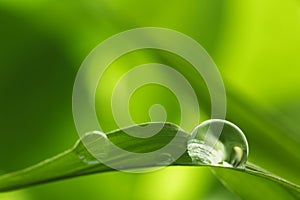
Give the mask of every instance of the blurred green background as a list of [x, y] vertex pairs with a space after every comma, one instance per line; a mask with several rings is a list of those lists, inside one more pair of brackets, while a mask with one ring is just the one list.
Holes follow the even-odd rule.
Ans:
[[[250, 155], [249, 160], [272, 172], [300, 185], [300, 147], [300, 80], [300, 2], [296, 0], [265, 0], [226, 1], [216, 0], [160, 1], [82, 0], [75, 1], [23, 0], [16, 1], [0, 0], [0, 7], [0, 141], [0, 174], [20, 169], [29, 166], [54, 155], [72, 146], [78, 138], [72, 116], [72, 89], [77, 70], [88, 53], [99, 43], [111, 35], [133, 28], [148, 26], [171, 28], [188, 35], [198, 41], [208, 52], [216, 63], [223, 77], [227, 93], [228, 108], [227, 118], [243, 129], [250, 143]], [[207, 168], [183, 167], [170, 167], [161, 171], [140, 175], [117, 172], [93, 175], [39, 186], [14, 192], [0, 194], [0, 199], [23, 200], [48, 199], [211, 199], [238, 199], [238, 197], [225, 188]], [[136, 95], [136, 99], [130, 106], [136, 122], [148, 121], [146, 110], [154, 99], [168, 106], [169, 120], [178, 124], [178, 106], [172, 96], [158, 88], [149, 88], [149, 95], [156, 94], [155, 98]], [[129, 66], [155, 61], [177, 66], [186, 65], [172, 55], [157, 51], [136, 53], [123, 58], [119, 68], [108, 73], [120, 75]], [[116, 126], [109, 118], [110, 114], [101, 112], [101, 108], [106, 105], [105, 94], [97, 94], [97, 114], [107, 116], [103, 122], [106, 130], [113, 130]], [[203, 91], [202, 96], [203, 120], [209, 116], [209, 103], [206, 99], [207, 92]], [[107, 78], [105, 84], [108, 89], [115, 80]], [[187, 71], [196, 87], [198, 79]], [[203, 86], [200, 80], [199, 89]]]

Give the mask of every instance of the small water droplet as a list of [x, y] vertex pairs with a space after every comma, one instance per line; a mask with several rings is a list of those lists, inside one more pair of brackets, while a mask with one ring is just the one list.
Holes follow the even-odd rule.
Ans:
[[78, 148], [77, 152], [78, 156], [81, 160], [87, 164], [96, 164], [100, 163], [99, 158], [103, 158], [107, 156], [108, 152], [108, 140], [106, 134], [103, 133], [99, 131], [93, 131], [86, 133], [81, 139], [81, 145], [84, 145], [83, 148]]
[[217, 119], [212, 119], [206, 121], [202, 123], [193, 130], [187, 146], [188, 153], [192, 160], [194, 164], [204, 165], [208, 165], [228, 167], [243, 168], [247, 160], [248, 154], [248, 144], [246, 138], [240, 128], [232, 123], [225, 120]]

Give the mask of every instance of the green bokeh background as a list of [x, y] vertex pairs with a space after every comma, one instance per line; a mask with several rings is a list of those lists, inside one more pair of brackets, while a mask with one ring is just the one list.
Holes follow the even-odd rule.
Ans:
[[[77, 70], [88, 53], [98, 44], [109, 36], [132, 28], [149, 26], [170, 28], [188, 35], [196, 40], [208, 51], [220, 70], [226, 87], [228, 105], [227, 118], [243, 129], [249, 141], [250, 147], [250, 155], [249, 160], [276, 174], [300, 185], [300, 147], [300, 122], [300, 2], [296, 0], [264, 0], [227, 1], [215, 0], [162, 1], [80, 0], [76, 1], [22, 0], [17, 1], [0, 0], [0, 174], [20, 169], [29, 166], [54, 155], [72, 146], [78, 138], [72, 116], [72, 90]], [[183, 167], [170, 167], [163, 170], [147, 174], [129, 174], [118, 172], [99, 174], [38, 186], [14, 192], [0, 194], [0, 199], [23, 200], [52, 199], [197, 199], [238, 199], [236, 195], [227, 190], [207, 168]], [[153, 100], [166, 104], [169, 115], [168, 121], [178, 123], [178, 105], [173, 97], [160, 88], [149, 88], [147, 98], [137, 93], [134, 101], [129, 105], [136, 122], [143, 122], [148, 120], [146, 109]], [[128, 67], [151, 61], [155, 61], [177, 66], [185, 64], [173, 55], [155, 51], [151, 52], [136, 52], [118, 61], [120, 67], [108, 73], [120, 76]], [[108, 116], [103, 122], [106, 131], [116, 128], [108, 113], [101, 113], [105, 94], [96, 95], [98, 115]], [[204, 101], [200, 107], [209, 108], [209, 102], [205, 101], [207, 90], [197, 96], [203, 95]], [[201, 121], [209, 116], [209, 109], [203, 109]], [[197, 85], [198, 78], [188, 71], [192, 82]], [[105, 85], [109, 89], [114, 80], [107, 77]]]

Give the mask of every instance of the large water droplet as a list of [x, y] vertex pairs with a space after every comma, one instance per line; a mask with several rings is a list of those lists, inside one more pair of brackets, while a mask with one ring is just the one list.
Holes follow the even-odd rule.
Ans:
[[188, 153], [192, 160], [194, 164], [204, 165], [208, 165], [228, 167], [243, 168], [247, 160], [248, 154], [248, 144], [246, 138], [240, 128], [232, 123], [225, 120], [217, 119], [212, 119], [206, 121], [202, 123], [193, 130], [187, 146]]

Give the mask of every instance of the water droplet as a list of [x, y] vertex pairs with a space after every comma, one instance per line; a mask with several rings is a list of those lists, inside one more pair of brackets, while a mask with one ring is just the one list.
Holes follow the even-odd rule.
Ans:
[[217, 119], [212, 119], [206, 121], [202, 123], [193, 130], [187, 146], [188, 153], [192, 160], [194, 164], [204, 165], [208, 165], [228, 167], [243, 168], [247, 160], [248, 154], [248, 144], [246, 138], [240, 128], [232, 123], [225, 120]]
[[87, 164], [96, 164], [100, 163], [99, 158], [103, 158], [107, 156], [108, 152], [108, 140], [106, 134], [103, 133], [99, 131], [93, 131], [86, 133], [81, 139], [81, 148], [76, 148], [77, 150], [77, 154], [80, 159]]

